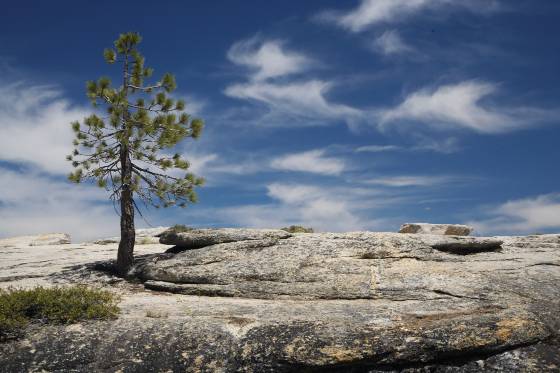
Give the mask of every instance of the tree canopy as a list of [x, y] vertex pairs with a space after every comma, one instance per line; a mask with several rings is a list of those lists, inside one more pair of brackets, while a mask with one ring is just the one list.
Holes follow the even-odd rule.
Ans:
[[[137, 48], [142, 38], [136, 33], [127, 33], [121, 35], [113, 47], [104, 51], [105, 60], [110, 64], [120, 63], [123, 67], [123, 84], [115, 88], [109, 78], [103, 77], [96, 81], [87, 81], [87, 95], [95, 108], [105, 107], [106, 116], [95, 113], [84, 119], [82, 123], [76, 121], [72, 123], [72, 128], [75, 133], [74, 150], [67, 158], [75, 169], [69, 176], [70, 180], [77, 183], [90, 179], [95, 181], [99, 187], [110, 190], [112, 200], [119, 200], [123, 184], [128, 184], [143, 202], [158, 207], [168, 207], [176, 204], [183, 207], [190, 202], [196, 202], [197, 197], [193, 187], [202, 185], [203, 180], [188, 172], [183, 175], [177, 175], [177, 170], [188, 170], [190, 163], [177, 153], [169, 154], [164, 151], [172, 148], [186, 137], [199, 138], [203, 127], [203, 121], [184, 112], [186, 102], [169, 96], [176, 88], [175, 78], [169, 73], [164, 74], [160, 80], [153, 84], [144, 84], [153, 75], [153, 69], [145, 66], [145, 60]], [[131, 179], [123, 179], [121, 174], [122, 168], [120, 156], [122, 148], [126, 148], [131, 161]]]
[[122, 85], [115, 87], [107, 76], [87, 83], [87, 95], [96, 111], [81, 122], [76, 121], [71, 124], [75, 135], [73, 152], [66, 159], [72, 163], [74, 170], [69, 176], [70, 180], [76, 183], [94, 179], [98, 186], [110, 192], [110, 200], [120, 204], [120, 223], [121, 233], [117, 261], [117, 269], [124, 276], [132, 265], [135, 240], [134, 209], [140, 211], [135, 199], [136, 195], [146, 206], [167, 207], [176, 205], [184, 207], [197, 201], [195, 187], [202, 185], [204, 180], [188, 172], [190, 164], [179, 153], [171, 154], [171, 150], [181, 141], [188, 137], [196, 139], [200, 136], [204, 123], [201, 119], [193, 118], [185, 112], [185, 102], [170, 95], [177, 88], [174, 76], [166, 72], [160, 80], [153, 83], [145, 83], [152, 77], [153, 69], [145, 66], [145, 60], [137, 48], [142, 39], [138, 33], [129, 32], [121, 35], [115, 42], [114, 47], [104, 50], [104, 57], [107, 63], [120, 65], [122, 74]]

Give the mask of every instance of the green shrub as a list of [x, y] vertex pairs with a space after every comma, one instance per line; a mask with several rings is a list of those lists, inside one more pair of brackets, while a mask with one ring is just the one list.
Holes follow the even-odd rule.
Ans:
[[314, 233], [314, 229], [309, 227], [309, 228], [301, 226], [293, 225], [289, 227], [287, 227], [281, 228], [281, 229], [290, 233]]
[[177, 233], [188, 232], [194, 230], [194, 228], [189, 227], [185, 225], [180, 224], [176, 224], [178, 225], [175, 225], [170, 228], [169, 227], [169, 231], [174, 231], [172, 232]]
[[81, 285], [76, 286], [47, 288], [39, 287], [32, 289], [0, 289], [0, 340], [17, 337], [21, 330], [31, 322], [36, 322], [56, 324], [68, 324], [83, 320], [97, 319], [102, 320], [115, 318], [119, 312], [117, 305], [118, 297], [109, 291], [93, 289]]

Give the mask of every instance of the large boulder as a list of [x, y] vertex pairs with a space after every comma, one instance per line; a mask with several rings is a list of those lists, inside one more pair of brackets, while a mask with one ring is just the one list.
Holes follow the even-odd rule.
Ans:
[[471, 227], [466, 225], [442, 224], [416, 223], [406, 223], [401, 226], [399, 232], [400, 233], [426, 234], [445, 235], [468, 236], [475, 230]]
[[[269, 231], [253, 232], [251, 237], [264, 237], [268, 238], [245, 240], [248, 231], [228, 230], [227, 238], [239, 240], [187, 251], [165, 258], [156, 257], [147, 263], [142, 263], [137, 272], [148, 288], [188, 294], [273, 299], [280, 296], [301, 299], [376, 299], [380, 297], [388, 297], [396, 299], [429, 299], [440, 296], [438, 291], [474, 297], [486, 288], [488, 281], [487, 271], [493, 271], [499, 266], [492, 260], [479, 260], [505, 256], [501, 253], [503, 240], [488, 238], [424, 235], [403, 235], [396, 233], [369, 233], [365, 232], [338, 234], [333, 233], [311, 234], [280, 238], [276, 236], [268, 237]], [[185, 235], [182, 244], [194, 242], [201, 246], [227, 236], [217, 236], [215, 231], [198, 231], [194, 236]]]
[[219, 228], [215, 229], [190, 229], [179, 233], [176, 229], [169, 229], [159, 235], [159, 241], [161, 244], [172, 245], [185, 249], [197, 249], [203, 247], [212, 245], [232, 242], [261, 240], [266, 239], [270, 239], [274, 240], [287, 238], [293, 235], [283, 230], [271, 229], [247, 229], [225, 228]]
[[71, 240], [70, 235], [65, 233], [47, 233], [49, 234], [34, 235], [13, 237], [4, 239], [0, 239], [0, 247], [32, 246], [42, 246], [57, 245], [70, 244]]
[[[105, 371], [142, 372], [320, 372], [552, 372], [560, 372], [560, 235], [486, 238], [388, 233], [357, 232], [305, 234], [220, 243], [175, 254], [152, 254], [139, 257], [135, 270], [144, 283], [128, 282], [92, 270], [93, 256], [83, 257], [85, 251], [51, 247], [57, 263], [68, 262], [68, 270], [40, 280], [60, 284], [78, 281], [97, 286], [102, 283], [120, 294], [122, 312], [119, 319], [58, 326], [31, 325], [22, 339], [0, 344], [0, 371], [100, 372]], [[0, 261], [0, 275], [16, 277], [44, 265], [44, 256], [33, 256], [45, 252], [23, 247], [16, 250], [4, 250], [7, 261]], [[101, 259], [114, 254], [115, 246], [100, 246], [86, 252]], [[16, 266], [18, 257], [25, 257], [26, 261]], [[83, 267], [75, 265], [82, 257]]]

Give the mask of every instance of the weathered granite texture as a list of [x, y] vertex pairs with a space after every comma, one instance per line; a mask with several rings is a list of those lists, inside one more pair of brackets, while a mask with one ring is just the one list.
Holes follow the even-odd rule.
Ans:
[[405, 223], [400, 228], [399, 233], [405, 233], [428, 234], [447, 235], [468, 236], [472, 233], [474, 229], [472, 227], [464, 225], [446, 224], [413, 223]]
[[57, 245], [70, 244], [71, 240], [70, 235], [65, 233], [50, 233], [44, 234], [27, 236], [23, 236], [1, 239], [0, 240], [0, 248], [5, 247], [34, 246], [40, 246]]
[[248, 229], [222, 228], [220, 229], [195, 229], [185, 232], [176, 232], [172, 229], [167, 230], [159, 235], [159, 242], [162, 244], [173, 245], [186, 250], [196, 249], [217, 244], [235, 242], [269, 239], [273, 240], [287, 238], [293, 235], [283, 230], [265, 229]]
[[[128, 282], [94, 270], [91, 261], [113, 255], [116, 246], [92, 246], [57, 252], [61, 259], [73, 264], [81, 261], [63, 257], [89, 253], [79, 264], [49, 273], [40, 278], [44, 283], [87, 283], [105, 286], [121, 294], [122, 315], [115, 321], [82, 323], [68, 326], [31, 326], [23, 339], [0, 344], [0, 371], [13, 372], [41, 371], [62, 372], [301, 372], [311, 371], [370, 372], [554, 372], [560, 371], [560, 235], [485, 238], [357, 232], [340, 234], [329, 233], [296, 235], [217, 244], [176, 254], [147, 254], [165, 250], [164, 245], [142, 246], [144, 254], [137, 262], [136, 273], [145, 283]], [[0, 264], [0, 274], [37, 273], [28, 269], [39, 264], [30, 257], [32, 249], [18, 248], [2, 254], [9, 258], [22, 258], [21, 266]], [[0, 286], [30, 284], [24, 280], [11, 278]], [[167, 291], [149, 291], [145, 287]]]
[[[489, 280], [487, 272], [492, 272], [498, 264], [493, 260], [483, 260], [490, 258], [506, 258], [507, 254], [498, 252], [502, 241], [493, 239], [426, 235], [419, 236], [394, 233], [371, 233], [360, 232], [342, 234], [330, 233], [308, 234], [282, 238], [278, 237], [218, 244], [195, 250], [190, 250], [168, 257], [155, 257], [138, 268], [137, 274], [150, 289], [164, 290], [193, 295], [228, 296], [271, 299], [284, 298], [311, 299], [425, 299], [440, 298], [442, 292], [477, 297], [484, 292]], [[483, 251], [475, 258], [464, 255]], [[527, 260], [532, 263], [532, 258], [528, 255]], [[199, 232], [192, 235], [198, 239]], [[188, 233], [183, 233], [186, 242]], [[219, 236], [213, 232], [211, 237]]]

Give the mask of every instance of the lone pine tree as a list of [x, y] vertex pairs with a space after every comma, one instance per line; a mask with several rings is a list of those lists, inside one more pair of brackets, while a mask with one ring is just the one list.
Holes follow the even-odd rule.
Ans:
[[[139, 208], [137, 201], [142, 201], [145, 206], [166, 207], [177, 205], [183, 207], [197, 200], [194, 188], [203, 184], [203, 180], [188, 172], [179, 174], [181, 170], [186, 171], [190, 164], [178, 154], [171, 155], [165, 152], [187, 137], [198, 138], [203, 127], [202, 119], [192, 119], [185, 111], [185, 102], [168, 96], [176, 87], [175, 78], [167, 72], [156, 84], [148, 85], [143, 81], [151, 77], [153, 70], [144, 66], [144, 58], [136, 48], [142, 39], [139, 34], [130, 32], [122, 35], [114, 42], [114, 48], [104, 50], [104, 56], [107, 63], [121, 65], [122, 85], [117, 88], [113, 87], [109, 78], [103, 77], [96, 81], [87, 81], [87, 95], [99, 114], [93, 113], [81, 122], [76, 121], [71, 124], [75, 135], [73, 153], [66, 158], [73, 163], [74, 171], [68, 176], [71, 181], [77, 183], [89, 180], [95, 181], [98, 186], [107, 190], [113, 203], [120, 204], [120, 241], [117, 258], [117, 271], [124, 276], [133, 264], [133, 253], [135, 241], [135, 210]], [[102, 115], [102, 108], [106, 108], [106, 114]]]

